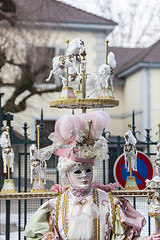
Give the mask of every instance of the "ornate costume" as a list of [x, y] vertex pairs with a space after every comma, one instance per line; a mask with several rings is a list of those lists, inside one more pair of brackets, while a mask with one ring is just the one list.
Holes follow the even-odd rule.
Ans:
[[60, 193], [54, 198], [44, 203], [37, 211], [32, 217], [28, 223], [25, 231], [25, 235], [28, 240], [32, 240], [34, 239], [38, 240], [43, 239], [43, 240], [54, 239], [72, 240], [81, 239], [85, 240], [90, 239], [95, 239], [99, 240], [106, 239], [131, 239], [134, 237], [139, 237], [141, 229], [145, 224], [145, 220], [143, 216], [133, 209], [127, 200], [123, 199], [118, 199], [112, 196], [111, 192], [107, 193], [99, 189], [91, 188], [90, 193], [83, 197], [79, 198], [73, 195], [70, 189], [67, 189], [64, 193]]
[[52, 148], [54, 149], [54, 152], [59, 158], [58, 168], [60, 175], [68, 181], [69, 186], [53, 185], [52, 189], [55, 193], [55, 197], [42, 205], [34, 214], [27, 224], [25, 231], [25, 235], [28, 240], [53, 240], [57, 239], [62, 240], [104, 240], [121, 240], [126, 239], [130, 240], [134, 237], [139, 237], [142, 228], [146, 222], [143, 216], [131, 207], [128, 201], [122, 198], [119, 199], [113, 196], [110, 190], [114, 189], [112, 185], [108, 186], [92, 183], [93, 173], [93, 166], [102, 159], [108, 159], [107, 148], [107, 142], [102, 136], [102, 132], [109, 120], [108, 114], [103, 111], [99, 111], [86, 114], [67, 116], [60, 118], [55, 125], [55, 133], [50, 135], [53, 140]]

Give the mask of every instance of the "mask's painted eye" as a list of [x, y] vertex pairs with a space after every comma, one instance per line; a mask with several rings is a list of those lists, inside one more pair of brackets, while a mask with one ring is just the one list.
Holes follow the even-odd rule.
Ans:
[[91, 172], [91, 169], [87, 169], [86, 172], [89, 173]]
[[77, 170], [73, 173], [76, 174], [80, 174], [83, 173], [79, 170]]

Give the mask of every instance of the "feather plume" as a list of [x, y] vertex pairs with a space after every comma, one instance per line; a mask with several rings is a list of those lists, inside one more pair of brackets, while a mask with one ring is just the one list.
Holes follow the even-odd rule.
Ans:
[[110, 52], [108, 55], [108, 63], [113, 70], [116, 66], [116, 63], [115, 56], [113, 52]]
[[[84, 120], [81, 115], [67, 115], [62, 117], [56, 122], [55, 129], [55, 133], [58, 138], [64, 141], [68, 141], [69, 142], [71, 141], [70, 136], [72, 131], [75, 130], [82, 130], [86, 129], [86, 125], [84, 121]], [[73, 142], [73, 139], [72, 140]]]
[[85, 120], [86, 118], [87, 122], [90, 120], [92, 120], [90, 135], [90, 138], [97, 138], [101, 136], [103, 131], [106, 127], [107, 126], [109, 121], [110, 121], [110, 117], [108, 113], [105, 111], [100, 110], [95, 112], [90, 112], [85, 115]]

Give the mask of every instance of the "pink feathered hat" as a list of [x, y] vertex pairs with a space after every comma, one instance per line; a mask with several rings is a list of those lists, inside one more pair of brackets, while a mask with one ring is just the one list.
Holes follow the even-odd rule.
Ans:
[[54, 154], [61, 157], [73, 160], [74, 162], [87, 163], [94, 164], [95, 160], [100, 159], [104, 159], [108, 158], [108, 150], [106, 138], [102, 137], [102, 133], [108, 124], [110, 120], [109, 114], [106, 111], [100, 110], [99, 111], [84, 113], [77, 115], [69, 115], [61, 117], [56, 123], [55, 127], [54, 138], [53, 142], [55, 146]]

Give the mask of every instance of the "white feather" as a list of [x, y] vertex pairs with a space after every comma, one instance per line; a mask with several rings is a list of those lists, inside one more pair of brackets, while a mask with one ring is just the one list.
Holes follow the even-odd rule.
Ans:
[[110, 52], [108, 55], [108, 63], [113, 70], [116, 66], [116, 63], [115, 56], [113, 52]]

